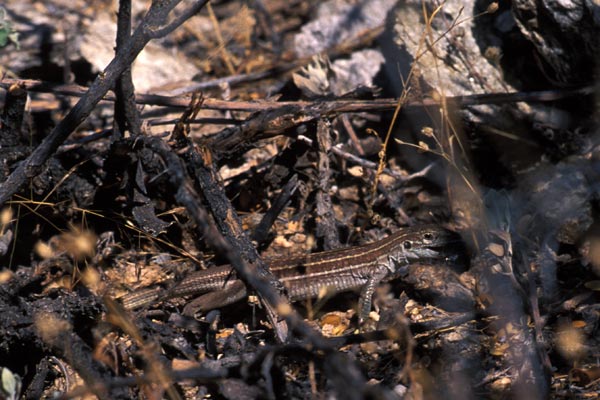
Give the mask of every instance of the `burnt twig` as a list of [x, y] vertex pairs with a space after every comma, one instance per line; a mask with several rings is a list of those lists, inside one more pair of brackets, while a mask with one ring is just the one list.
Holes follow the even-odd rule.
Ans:
[[331, 147], [331, 135], [330, 122], [322, 118], [317, 123], [318, 162], [318, 178], [316, 202], [317, 220], [317, 236], [324, 238], [324, 248], [328, 250], [340, 247], [340, 242], [338, 237], [336, 224], [330, 192], [330, 182], [331, 173], [329, 161], [329, 151]]
[[12, 195], [16, 193], [27, 180], [39, 174], [43, 165], [48, 159], [73, 131], [78, 126], [86, 119], [96, 105], [114, 85], [116, 81], [151, 39], [159, 38], [171, 32], [202, 8], [208, 0], [195, 2], [180, 16], [168, 23], [168, 16], [181, 0], [154, 1], [147, 14], [121, 51], [115, 57], [103, 72], [94, 81], [89, 90], [33, 152], [29, 157], [14, 170], [0, 187], [0, 205], [4, 204]]
[[[117, 81], [115, 87], [116, 100], [114, 106], [115, 124], [113, 132], [113, 138], [117, 138], [122, 137], [123, 133], [128, 129], [133, 136], [138, 136], [140, 133], [140, 118], [135, 101], [135, 92], [131, 72], [131, 64], [123, 72]], [[130, 37], [131, 25], [131, 0], [120, 0], [119, 7], [117, 28], [116, 49], [117, 54], [123, 49]]]
[[252, 240], [253, 240], [260, 244], [266, 240], [268, 233], [276, 218], [281, 212], [297, 189], [298, 187], [298, 175], [294, 174], [286, 184], [285, 184], [280, 193], [273, 203], [272, 207], [267, 211], [254, 231], [252, 235]]
[[[255, 247], [243, 231], [241, 221], [221, 187], [217, 184], [216, 173], [212, 164], [212, 156], [205, 147], [200, 153], [191, 149], [187, 153], [193, 168], [195, 177], [197, 178], [217, 223], [229, 242], [235, 249], [236, 253], [242, 253], [252, 263], [256, 263], [255, 271], [246, 268], [247, 272], [241, 272], [236, 267], [236, 272], [247, 282], [244, 278], [245, 273], [259, 276], [280, 293], [284, 293], [284, 288], [274, 275], [269, 271], [267, 266], [262, 262]], [[276, 308], [291, 307], [289, 301], [282, 296], [277, 303], [272, 303], [259, 292], [271, 322], [280, 341], [286, 341], [288, 332], [286, 325], [280, 322]]]

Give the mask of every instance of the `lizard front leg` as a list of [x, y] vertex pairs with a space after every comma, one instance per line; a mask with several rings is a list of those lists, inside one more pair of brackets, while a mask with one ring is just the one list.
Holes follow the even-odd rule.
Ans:
[[378, 285], [389, 275], [390, 271], [388, 267], [380, 263], [367, 280], [361, 291], [359, 302], [359, 323], [362, 325], [368, 317], [371, 310], [373, 294]]

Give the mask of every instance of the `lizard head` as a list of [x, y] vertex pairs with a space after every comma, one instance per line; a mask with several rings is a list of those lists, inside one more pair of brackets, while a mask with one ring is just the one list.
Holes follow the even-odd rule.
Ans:
[[460, 236], [456, 233], [438, 226], [423, 226], [415, 228], [409, 228], [401, 243], [402, 250], [400, 253], [400, 258], [404, 258], [407, 262], [434, 260], [444, 260], [455, 257], [459, 254], [460, 246], [462, 242]]

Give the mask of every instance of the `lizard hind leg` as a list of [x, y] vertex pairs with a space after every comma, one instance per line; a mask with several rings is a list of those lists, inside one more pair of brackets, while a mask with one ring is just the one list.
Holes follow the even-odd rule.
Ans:
[[245, 284], [241, 281], [235, 281], [222, 290], [206, 293], [192, 300], [184, 307], [183, 314], [192, 317], [198, 314], [204, 314], [209, 311], [218, 308], [231, 304], [241, 300], [248, 295], [247, 294]]

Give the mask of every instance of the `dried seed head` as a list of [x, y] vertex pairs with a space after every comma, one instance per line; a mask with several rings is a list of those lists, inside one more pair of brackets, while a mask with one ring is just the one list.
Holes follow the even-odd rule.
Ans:
[[499, 6], [497, 2], [493, 2], [489, 4], [486, 10], [486, 12], [491, 14], [496, 12], [498, 10]]

